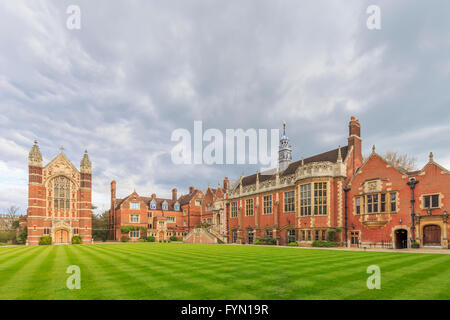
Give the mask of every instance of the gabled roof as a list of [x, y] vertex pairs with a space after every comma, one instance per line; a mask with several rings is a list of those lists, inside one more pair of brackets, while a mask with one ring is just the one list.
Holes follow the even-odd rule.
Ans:
[[73, 170], [79, 173], [80, 172], [72, 163], [62, 151], [60, 154], [59, 154], [54, 158], [46, 165], [45, 164], [44, 169], [48, 168], [50, 166], [54, 163], [60, 161], [64, 162], [65, 163], [70, 166]]
[[200, 190], [197, 189], [193, 191], [193, 192], [186, 195], [181, 196], [178, 200], [182, 206], [183, 205], [188, 204]]

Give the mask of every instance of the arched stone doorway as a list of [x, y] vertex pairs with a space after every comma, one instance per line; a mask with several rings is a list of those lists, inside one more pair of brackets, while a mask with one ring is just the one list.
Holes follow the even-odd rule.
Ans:
[[55, 232], [55, 243], [58, 244], [65, 244], [69, 243], [69, 234], [67, 230], [63, 229], [60, 229]]
[[408, 247], [408, 231], [404, 229], [398, 229], [396, 230], [395, 231], [395, 249], [403, 249]]
[[426, 246], [441, 246], [441, 230], [440, 226], [436, 225], [427, 225], [423, 227], [423, 245]]

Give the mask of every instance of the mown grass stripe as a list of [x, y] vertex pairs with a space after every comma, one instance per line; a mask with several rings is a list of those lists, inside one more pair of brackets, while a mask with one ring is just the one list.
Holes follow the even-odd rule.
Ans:
[[[132, 243], [67, 246], [0, 248], [0, 298], [39, 299], [344, 299], [415, 299], [449, 299], [450, 273], [450, 255], [400, 254], [393, 252], [364, 252], [247, 246]], [[370, 290], [366, 289], [367, 265], [379, 265], [382, 272], [382, 290]], [[69, 265], [78, 265], [81, 269], [81, 290], [70, 290], [64, 285], [69, 275], [64, 272]]]

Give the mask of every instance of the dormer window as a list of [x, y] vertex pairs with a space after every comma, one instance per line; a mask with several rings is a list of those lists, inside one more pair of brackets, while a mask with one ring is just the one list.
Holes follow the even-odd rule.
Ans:
[[174, 210], [176, 211], [180, 211], [180, 205], [177, 201], [174, 205]]
[[138, 202], [130, 202], [130, 209], [139, 210], [140, 208], [140, 203]]
[[150, 209], [155, 210], [156, 208], [156, 201], [154, 200], [153, 199], [150, 203]]
[[164, 201], [162, 204], [162, 210], [168, 210], [168, 205], [167, 201]]

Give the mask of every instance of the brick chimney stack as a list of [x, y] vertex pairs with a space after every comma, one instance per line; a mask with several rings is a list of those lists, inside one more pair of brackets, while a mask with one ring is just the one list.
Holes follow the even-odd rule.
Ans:
[[223, 187], [226, 191], [229, 190], [230, 185], [230, 181], [229, 181], [228, 177], [225, 177], [223, 183]]
[[116, 198], [116, 182], [114, 179], [111, 183], [111, 202], [113, 203]]
[[175, 188], [173, 189], [172, 190], [172, 199], [175, 203], [177, 200], [177, 189]]
[[156, 194], [152, 194], [151, 196], [152, 200], [156, 199]]
[[353, 174], [357, 168], [361, 166], [363, 162], [362, 151], [361, 126], [359, 121], [352, 116], [349, 125], [349, 132], [348, 143], [349, 151], [353, 146], [353, 151], [351, 157], [349, 165], [351, 170], [351, 174]]
[[193, 186], [190, 186], [189, 189], [189, 194], [193, 193], [195, 189]]

